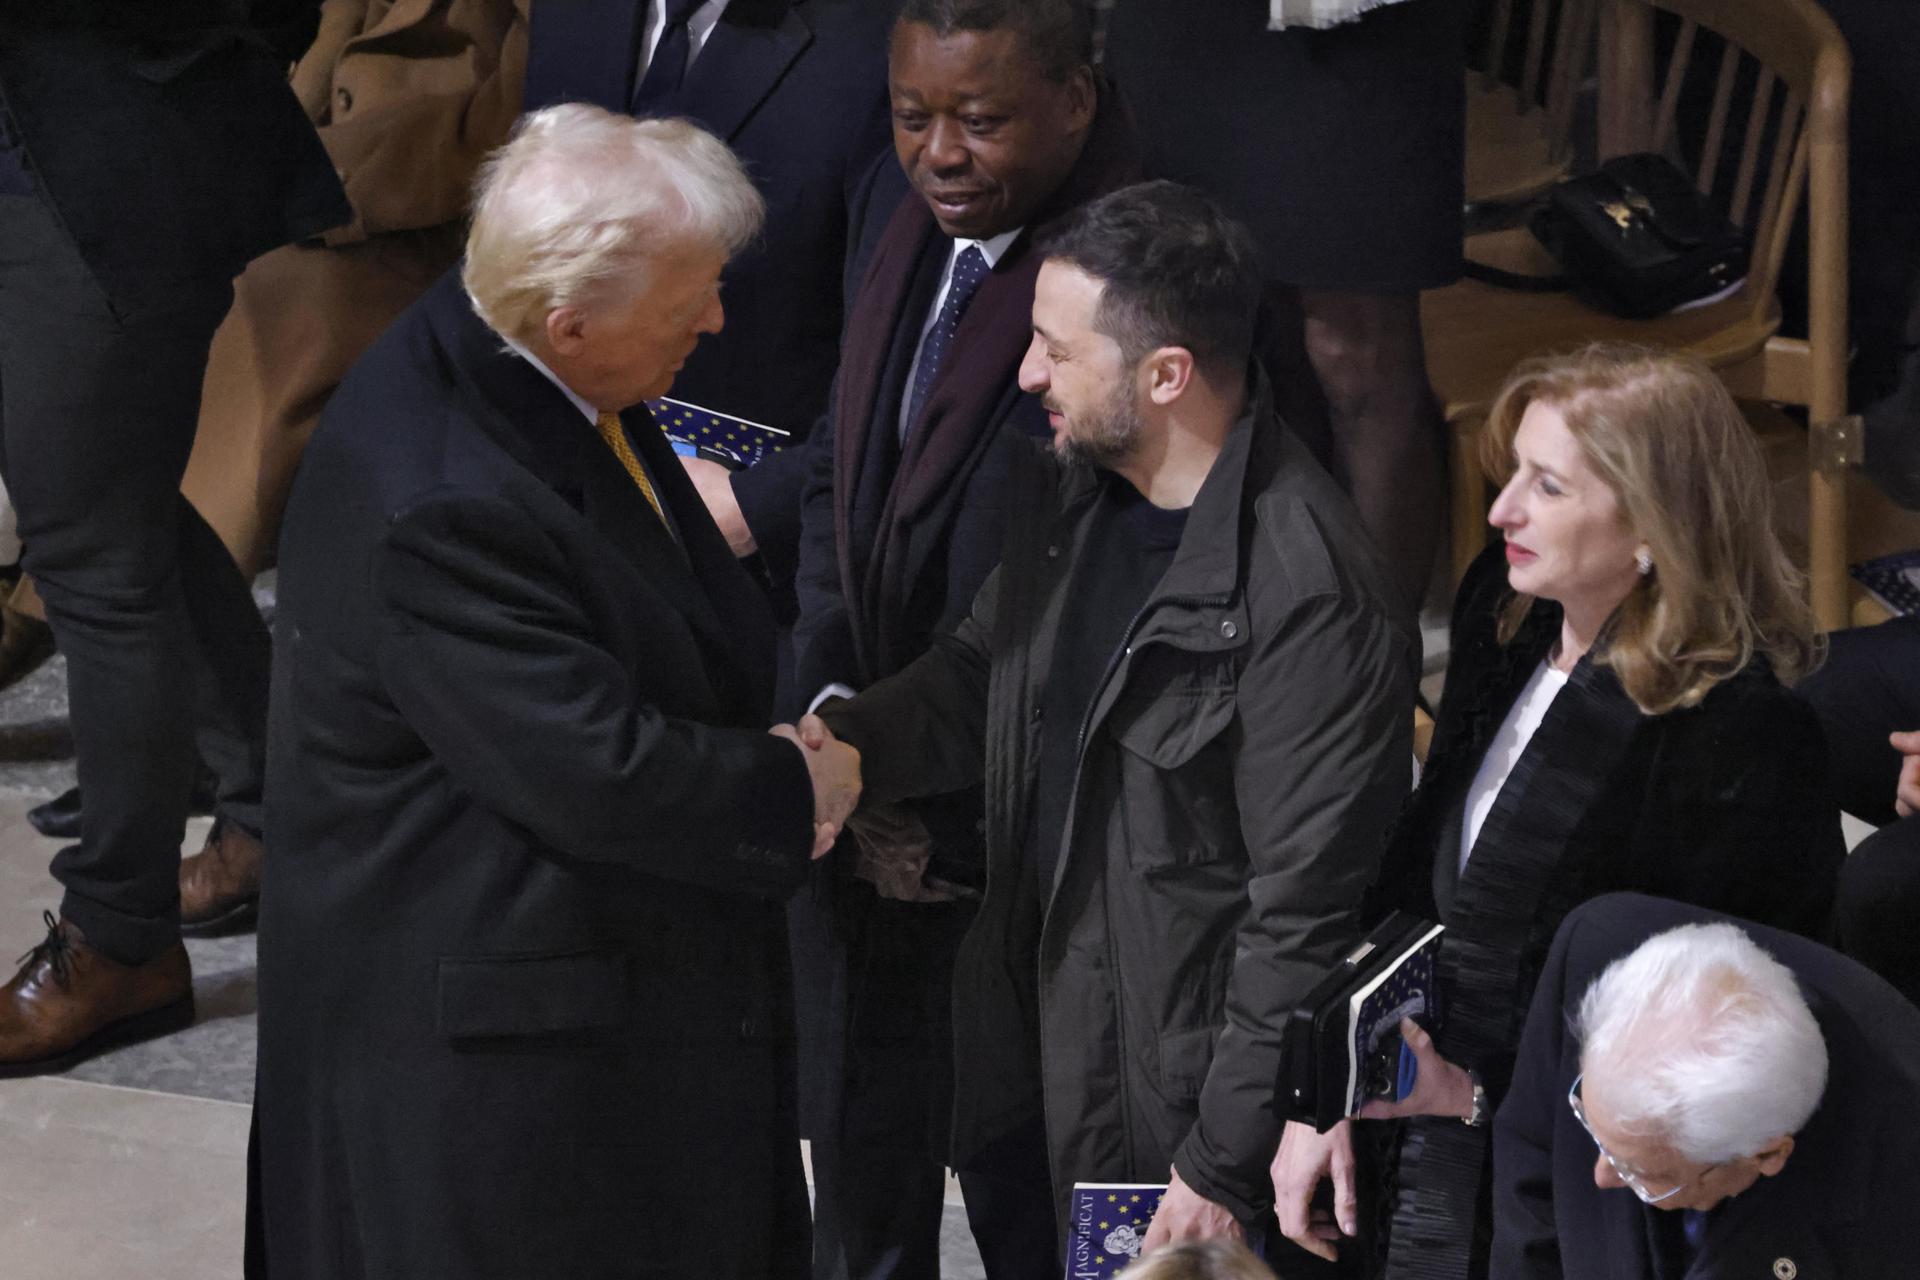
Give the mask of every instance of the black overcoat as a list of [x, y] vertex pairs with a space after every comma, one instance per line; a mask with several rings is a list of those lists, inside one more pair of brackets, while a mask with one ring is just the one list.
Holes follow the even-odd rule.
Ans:
[[1920, 1182], [1920, 1013], [1883, 980], [1844, 956], [1796, 936], [1734, 920], [1796, 976], [1828, 1045], [1829, 1073], [1821, 1105], [1799, 1133], [1785, 1169], [1707, 1212], [1697, 1256], [1687, 1260], [1679, 1214], [1646, 1207], [1627, 1188], [1601, 1189], [1593, 1182], [1596, 1149], [1565, 1101], [1579, 1068], [1580, 1045], [1569, 1029], [1581, 997], [1607, 965], [1666, 929], [1725, 919], [1707, 911], [1634, 895], [1612, 895], [1585, 905], [1568, 917], [1547, 960], [1521, 1043], [1513, 1090], [1494, 1124], [1496, 1234], [1491, 1273], [1495, 1280], [1891, 1280], [1915, 1274], [1911, 1226]]
[[342, 384], [305, 456], [283, 527], [260, 957], [259, 1211], [270, 1275], [286, 1277], [753, 1277], [805, 1272], [807, 1210], [792, 1108], [790, 1018], [781, 899], [802, 881], [811, 841], [812, 794], [801, 753], [764, 732], [772, 681], [772, 626], [757, 588], [738, 566], [643, 408], [625, 415], [632, 445], [650, 467], [678, 534], [677, 547], [579, 409], [480, 323], [451, 275], [392, 327]]

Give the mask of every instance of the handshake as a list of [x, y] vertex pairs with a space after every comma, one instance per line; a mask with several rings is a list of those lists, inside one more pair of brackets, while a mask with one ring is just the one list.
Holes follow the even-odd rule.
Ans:
[[813, 859], [819, 859], [831, 849], [859, 801], [862, 788], [860, 751], [838, 740], [818, 715], [807, 715], [796, 725], [779, 725], [769, 731], [772, 735], [792, 741], [803, 753], [812, 783], [815, 802]]

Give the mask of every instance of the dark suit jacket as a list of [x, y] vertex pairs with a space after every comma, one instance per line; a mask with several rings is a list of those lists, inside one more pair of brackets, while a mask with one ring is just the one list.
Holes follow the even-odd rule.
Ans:
[[136, 308], [189, 281], [233, 276], [253, 256], [345, 221], [350, 214], [331, 164], [287, 83], [287, 68], [312, 39], [319, 0], [61, 0], [0, 5], [0, 95], [38, 184], [115, 305]]
[[804, 878], [811, 841], [812, 793], [800, 752], [765, 733], [771, 693], [771, 618], [643, 408], [625, 418], [681, 536], [676, 547], [611, 452], [559, 390], [479, 323], [451, 274], [389, 330], [340, 386], [306, 454], [284, 523], [269, 759], [271, 793], [260, 981], [259, 1131], [266, 1248], [274, 1276], [576, 1276], [805, 1274], [807, 1226], [791, 1100], [790, 1019], [781, 900]]
[[1494, 1121], [1496, 1232], [1491, 1268], [1492, 1280], [1905, 1280], [1915, 1274], [1912, 1222], [1920, 1191], [1920, 1014], [1889, 985], [1853, 961], [1794, 935], [1735, 921], [1797, 977], [1828, 1043], [1829, 1076], [1821, 1107], [1799, 1134], [1785, 1169], [1708, 1212], [1700, 1253], [1687, 1268], [1677, 1214], [1645, 1206], [1627, 1189], [1600, 1190], [1592, 1180], [1596, 1146], [1572, 1115], [1565, 1099], [1579, 1068], [1580, 1047], [1568, 1030], [1579, 1000], [1602, 969], [1653, 935], [1678, 926], [1727, 919], [1708, 911], [1635, 895], [1613, 895], [1587, 904], [1568, 917], [1551, 952], [1527, 1022], [1513, 1090]]
[[[869, 4], [845, 0], [732, 0], [691, 68], [677, 109], [727, 142], [742, 159], [769, 207], [763, 240], [731, 261], [723, 280], [726, 323], [722, 333], [707, 337], [676, 378], [672, 396], [794, 432], [797, 445], [825, 409], [837, 360], [853, 202], [875, 158], [888, 148], [886, 25]], [[543, 0], [532, 7], [525, 106], [528, 111], [563, 101], [586, 101], [618, 112], [628, 109], [645, 17], [645, 0]], [[797, 456], [736, 476], [735, 494], [777, 581], [791, 578], [803, 476]]]

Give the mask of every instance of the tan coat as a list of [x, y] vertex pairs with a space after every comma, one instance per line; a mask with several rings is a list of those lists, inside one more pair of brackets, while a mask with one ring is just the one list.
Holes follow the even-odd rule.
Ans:
[[483, 156], [506, 137], [519, 111], [525, 63], [527, 0], [325, 0], [317, 39], [293, 71], [292, 82], [340, 175], [355, 214], [352, 221], [326, 234], [322, 244], [290, 245], [257, 259], [237, 281], [233, 308], [214, 340], [205, 381], [199, 433], [182, 487], [250, 576], [270, 564], [282, 507], [303, 447], [334, 387], [375, 338], [459, 256], [470, 182]]

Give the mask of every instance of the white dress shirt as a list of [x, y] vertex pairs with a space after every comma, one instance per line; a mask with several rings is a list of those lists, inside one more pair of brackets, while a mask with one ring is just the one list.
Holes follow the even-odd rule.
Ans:
[[1487, 749], [1470, 788], [1463, 817], [1458, 867], [1463, 872], [1485, 821], [1511, 773], [1560, 691], [1566, 686], [1569, 677], [1544, 660], [1527, 683]]
[[950, 293], [955, 265], [960, 255], [969, 247], [979, 248], [991, 271], [1021, 233], [1021, 229], [1016, 229], [988, 240], [954, 239], [939, 287], [924, 321], [913, 361], [909, 367], [898, 416], [897, 431], [903, 441], [910, 426], [908, 419], [915, 380], [928, 335], [932, 330]]
[[[687, 25], [689, 40], [688, 70], [690, 70], [716, 26], [726, 7], [727, 0], [706, 0], [690, 14]], [[634, 84], [639, 86], [647, 71], [666, 26], [666, 5], [663, 0], [649, 0], [646, 20], [641, 43], [640, 59]]]

